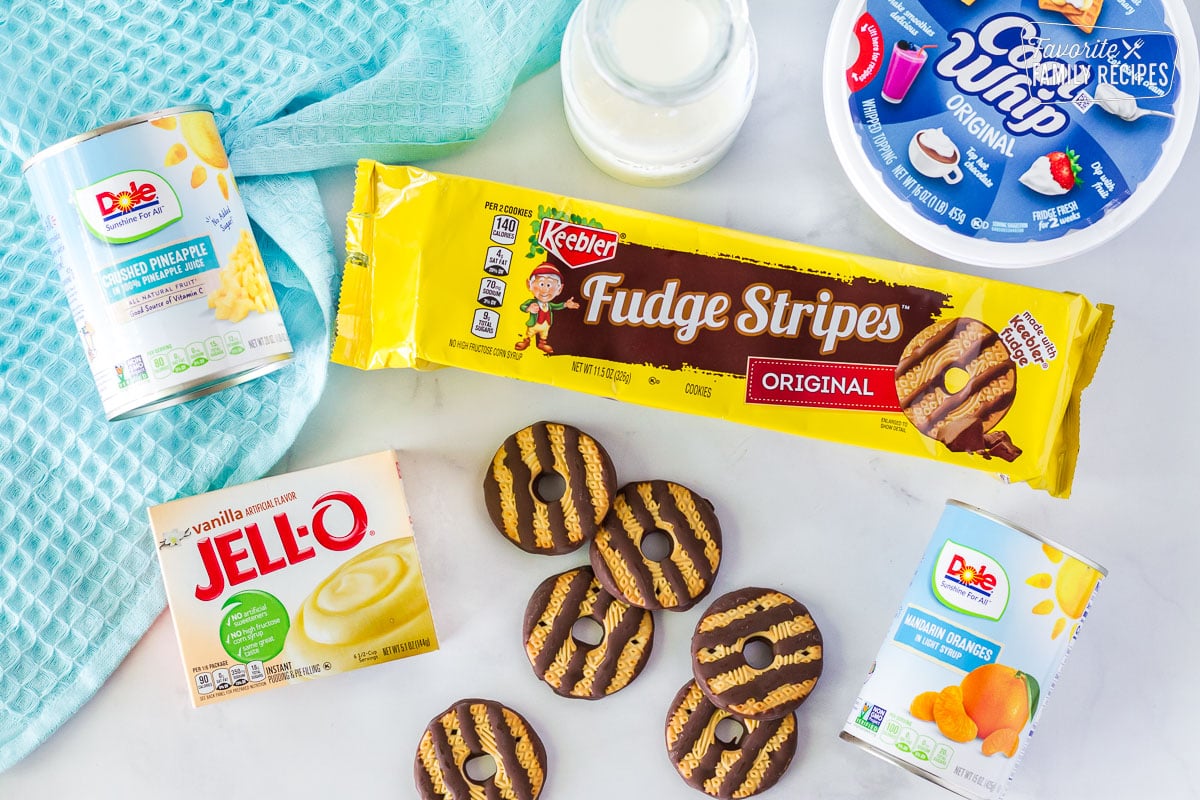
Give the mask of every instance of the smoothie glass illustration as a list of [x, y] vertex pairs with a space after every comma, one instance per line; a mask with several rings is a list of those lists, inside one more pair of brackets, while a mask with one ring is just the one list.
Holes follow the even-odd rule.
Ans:
[[926, 50], [937, 45], [927, 45], [919, 47], [910, 42], [901, 40], [894, 45], [881, 95], [885, 101], [896, 104], [902, 102], [927, 59]]

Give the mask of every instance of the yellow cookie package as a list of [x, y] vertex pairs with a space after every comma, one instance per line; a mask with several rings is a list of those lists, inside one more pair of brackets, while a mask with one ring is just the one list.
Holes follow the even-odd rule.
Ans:
[[983, 469], [1067, 497], [1077, 458], [1079, 396], [1093, 375], [1111, 327], [1112, 309], [1083, 297], [824, 249], [509, 185], [362, 160], [347, 225], [346, 260], [332, 361], [361, 368], [453, 366], [574, 389], [617, 399]]

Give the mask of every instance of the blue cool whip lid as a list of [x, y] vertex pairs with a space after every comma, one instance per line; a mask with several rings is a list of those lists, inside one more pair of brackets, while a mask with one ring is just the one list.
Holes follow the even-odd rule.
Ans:
[[826, 116], [836, 151], [852, 182], [876, 212], [901, 233], [924, 247], [959, 261], [995, 267], [1037, 266], [1075, 256], [1112, 238], [1144, 213], [1176, 171], [1192, 133], [1200, 90], [1195, 37], [1182, 0], [843, 0], [835, 13], [826, 54], [824, 74]]

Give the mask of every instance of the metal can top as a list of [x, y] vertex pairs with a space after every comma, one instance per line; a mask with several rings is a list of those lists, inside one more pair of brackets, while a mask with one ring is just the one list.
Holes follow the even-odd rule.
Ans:
[[1107, 577], [1108, 570], [1099, 564], [1069, 548], [1064, 547], [1057, 542], [1031, 531], [1010, 521], [968, 503], [949, 498], [946, 503], [963, 509], [1027, 536], [1037, 541], [1047, 545], [1085, 564], [1099, 572], [1103, 577]]
[[77, 135], [45, 148], [29, 158], [21, 165], [22, 174], [37, 163], [60, 153], [64, 152], [85, 141], [123, 128], [165, 117], [197, 111], [213, 113], [212, 107], [206, 104], [189, 104], [146, 113], [116, 121]]

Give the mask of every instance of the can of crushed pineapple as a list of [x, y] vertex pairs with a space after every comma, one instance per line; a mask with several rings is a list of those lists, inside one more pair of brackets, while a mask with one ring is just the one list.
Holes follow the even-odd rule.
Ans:
[[141, 115], [90, 131], [43, 150], [24, 164], [23, 171], [40, 214], [107, 418], [118, 420], [157, 410], [252, 379], [285, 365], [293, 351], [210, 108], [192, 104]]
[[1029, 744], [1043, 707], [1106, 571], [1102, 567], [1043, 538], [969, 505], [949, 501], [868, 677], [846, 721], [841, 737], [963, 796], [977, 800], [1001, 798]]

